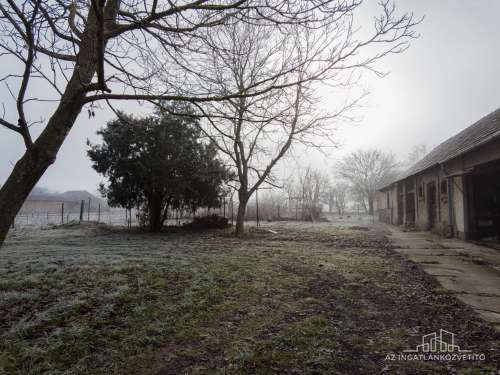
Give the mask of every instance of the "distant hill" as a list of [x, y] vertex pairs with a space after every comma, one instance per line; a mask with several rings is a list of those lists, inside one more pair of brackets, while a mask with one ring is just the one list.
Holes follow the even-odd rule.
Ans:
[[58, 200], [58, 193], [42, 187], [35, 187], [32, 191], [28, 197], [28, 200], [48, 200], [46, 201]]
[[71, 190], [73, 191], [68, 191], [61, 193], [57, 195], [60, 199], [70, 201], [79, 201], [83, 200], [88, 201], [88, 199], [91, 199], [91, 201], [103, 201], [102, 199], [97, 197], [85, 190]]
[[44, 188], [40, 188], [36, 187], [28, 197], [27, 201], [36, 201], [59, 202], [78, 202], [85, 201], [86, 205], [90, 198], [91, 204], [91, 210], [97, 209], [97, 208], [100, 203], [102, 209], [107, 209], [108, 207], [107, 202], [103, 199], [99, 198], [85, 190], [77, 190], [67, 191], [62, 193], [54, 192]]
[[44, 188], [35, 187], [23, 205], [20, 211], [20, 214], [60, 213], [64, 202], [64, 212], [67, 214], [72, 214], [79, 213], [81, 208], [81, 201], [84, 201], [84, 212], [88, 212], [89, 208], [89, 198], [90, 200], [90, 212], [105, 212], [111, 210], [106, 201], [106, 200], [99, 198], [85, 190], [80, 190], [68, 191], [61, 193], [52, 191], [48, 189]]

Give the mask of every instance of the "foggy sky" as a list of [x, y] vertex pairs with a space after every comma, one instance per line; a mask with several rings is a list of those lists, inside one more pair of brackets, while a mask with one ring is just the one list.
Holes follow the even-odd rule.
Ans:
[[[424, 144], [430, 149], [500, 106], [500, 1], [490, 0], [396, 0], [399, 11], [413, 11], [417, 17], [425, 16], [423, 23], [416, 28], [421, 38], [412, 42], [411, 48], [401, 55], [390, 56], [376, 66], [391, 73], [381, 80], [372, 74], [364, 76], [364, 87], [371, 91], [362, 111], [362, 121], [357, 124], [347, 124], [337, 130], [336, 139], [342, 144], [341, 148], [328, 151], [328, 157], [315, 152], [299, 153], [300, 165], [321, 163], [321, 167], [331, 166], [346, 153], [359, 148], [377, 147], [393, 152], [403, 159], [415, 145]], [[40, 185], [59, 191], [84, 189], [94, 193], [102, 178], [92, 170], [86, 154], [86, 140], [99, 141], [95, 133], [113, 114], [104, 108], [96, 111], [97, 116], [91, 119], [83, 112], [62, 147], [55, 163], [45, 174]], [[0, 184], [4, 182], [16, 161], [22, 155], [24, 148], [21, 137], [16, 133], [0, 128]], [[53, 103], [41, 103], [31, 109], [32, 119], [42, 116]], [[5, 103], [7, 110], [14, 107], [7, 91], [2, 87], [0, 101]], [[4, 75], [12, 61], [0, 56], [0, 74]], [[369, 0], [368, 8], [375, 5], [375, 1]], [[126, 107], [130, 113], [131, 104]]]

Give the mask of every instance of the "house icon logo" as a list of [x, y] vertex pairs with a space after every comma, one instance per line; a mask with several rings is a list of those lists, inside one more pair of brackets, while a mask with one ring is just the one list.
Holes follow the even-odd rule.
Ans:
[[433, 332], [429, 334], [422, 336], [422, 344], [417, 345], [416, 349], [412, 350], [406, 350], [403, 352], [412, 353], [461, 353], [472, 352], [469, 350], [462, 350], [459, 345], [455, 344], [455, 334], [444, 329], [440, 329], [439, 332]]
[[464, 350], [456, 343], [456, 334], [441, 328], [438, 332], [434, 332], [422, 336], [421, 343], [417, 345], [415, 349], [405, 350], [398, 353], [388, 353], [385, 358], [386, 361], [472, 361], [483, 361], [487, 358], [484, 353], [474, 353], [470, 350]]

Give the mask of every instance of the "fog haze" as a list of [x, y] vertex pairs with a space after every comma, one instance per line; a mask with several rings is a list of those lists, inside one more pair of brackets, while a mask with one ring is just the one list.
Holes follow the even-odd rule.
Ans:
[[[378, 64], [379, 69], [391, 73], [381, 79], [372, 74], [364, 74], [363, 85], [371, 94], [365, 99], [363, 109], [357, 113], [362, 117], [356, 124], [340, 124], [335, 137], [341, 147], [326, 151], [327, 157], [315, 151], [304, 153], [300, 148], [294, 152], [302, 165], [309, 163], [331, 166], [343, 155], [358, 148], [380, 148], [392, 152], [403, 159], [414, 145], [425, 144], [430, 149], [500, 106], [500, 54], [498, 46], [500, 38], [500, 2], [487, 0], [473, 1], [442, 0], [438, 1], [416, 1], [403, 0], [395, 2], [400, 11], [413, 11], [416, 16], [425, 16], [425, 21], [416, 29], [421, 35], [405, 53], [388, 57]], [[86, 154], [86, 139], [97, 142], [96, 132], [114, 114], [104, 107], [96, 110], [96, 117], [89, 118], [83, 111], [62, 148], [55, 163], [44, 175], [39, 185], [60, 191], [69, 190], [87, 190], [94, 193], [101, 178], [91, 167]], [[17, 159], [22, 155], [24, 147], [20, 135], [0, 128], [0, 147], [2, 158], [0, 162], [0, 184], [5, 181]], [[54, 103], [39, 103], [31, 109], [34, 119], [42, 117]], [[148, 108], [129, 103], [119, 103], [118, 107], [130, 112], [146, 112]], [[5, 103], [7, 110], [13, 103], [7, 90], [3, 89], [0, 95], [0, 100]], [[0, 70], [3, 76], [6, 72], [7, 59], [3, 59]], [[376, 9], [375, 2], [370, 2], [366, 7], [374, 13]]]

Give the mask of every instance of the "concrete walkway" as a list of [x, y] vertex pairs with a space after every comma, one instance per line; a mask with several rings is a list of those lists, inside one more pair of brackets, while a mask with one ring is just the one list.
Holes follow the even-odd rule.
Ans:
[[493, 323], [500, 332], [500, 251], [454, 239], [447, 239], [425, 232], [404, 232], [396, 227], [387, 226], [396, 251], [407, 256], [411, 260], [422, 265], [426, 272], [436, 277], [443, 287], [454, 292], [459, 299], [470, 306], [485, 320]]

